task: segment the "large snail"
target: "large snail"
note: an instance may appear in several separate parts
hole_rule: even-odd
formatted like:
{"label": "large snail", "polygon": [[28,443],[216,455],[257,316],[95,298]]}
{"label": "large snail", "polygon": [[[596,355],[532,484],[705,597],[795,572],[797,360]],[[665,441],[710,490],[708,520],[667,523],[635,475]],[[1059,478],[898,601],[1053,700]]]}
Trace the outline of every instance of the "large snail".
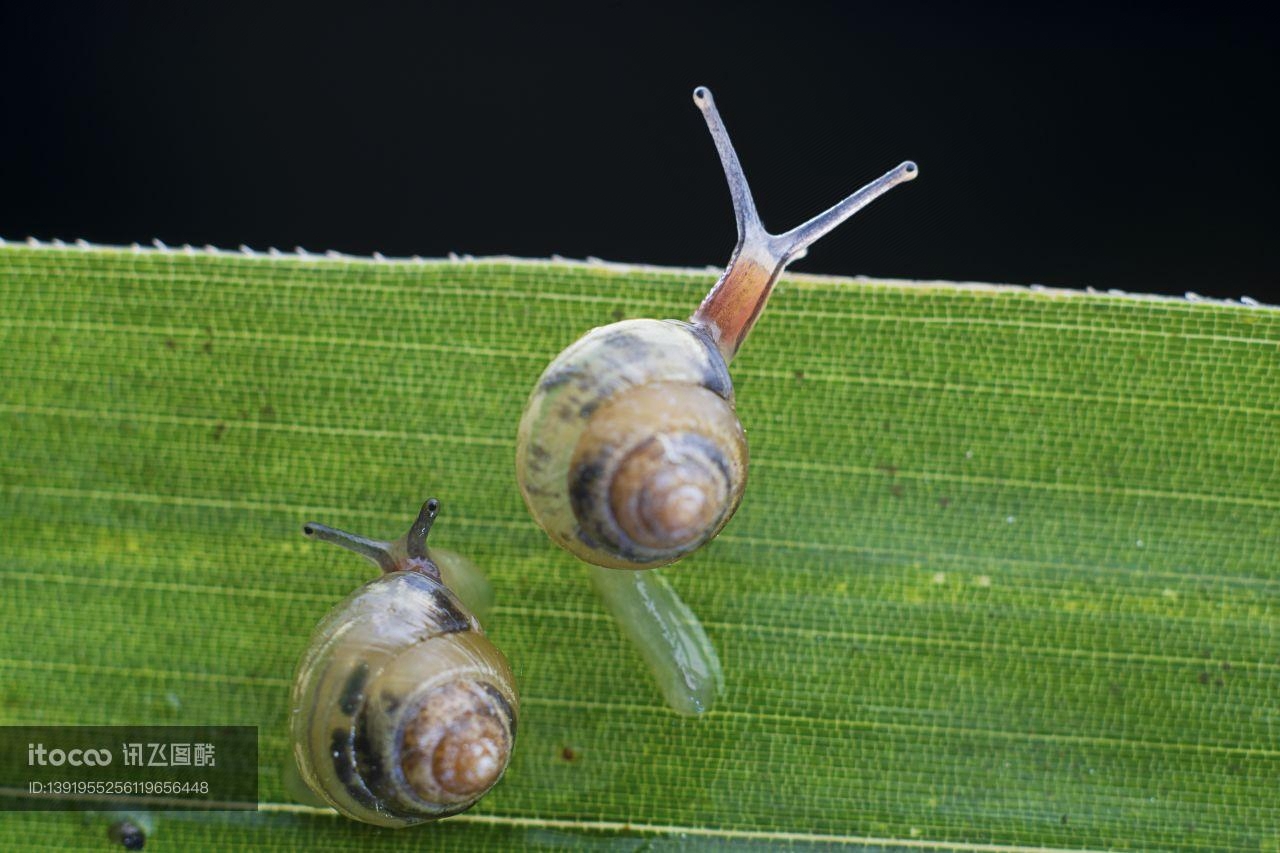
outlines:
{"label": "large snail", "polygon": [[708,89],[698,86],[692,95],[707,122],[729,183],[739,238],[728,267],[689,321],[633,319],[593,329],[558,356],[542,374],[524,412],[517,437],[518,482],[531,514],[553,541],[587,562],[607,568],[647,569],[671,563],[711,540],[726,524],[741,502],[747,474],[747,441],[734,409],[734,393],[727,367],[760,314],[780,273],[814,242],[894,185],[916,178],[916,164],[907,161],[809,221],[783,234],[768,234],[758,216],[742,169]]}
{"label": "large snail", "polygon": [[782,270],[821,237],[890,188],[917,176],[915,163],[906,162],[808,222],[781,235],[768,234],[758,216],[745,177],[709,90],[699,86],[692,95],[707,122],[730,188],[739,239],[727,268],[690,321],[628,320],[593,329],[557,357],[542,374],[523,414],[517,441],[517,479],[529,511],[553,541],[590,564],[593,587],[647,662],[670,708],[692,715],[708,709],[723,683],[719,659],[699,620],[657,572],[618,572],[613,569],[652,569],[672,562],[705,544],[724,527],[741,502],[747,474],[747,442],[734,409],[734,392],[727,366],[752,328]]}
{"label": "large snail", "polygon": [[318,625],[297,669],[291,699],[291,736],[298,773],[309,789],[346,817],[382,826],[402,827],[455,814],[469,808],[500,779],[508,763],[516,736],[518,697],[510,667],[502,653],[486,638],[478,622],[446,584],[475,587],[476,570],[462,558],[439,549],[427,550],[426,539],[440,504],[429,499],[409,532],[395,543],[376,541],[314,523],[304,526],[306,536],[332,542],[369,558],[385,572],[338,604]]}

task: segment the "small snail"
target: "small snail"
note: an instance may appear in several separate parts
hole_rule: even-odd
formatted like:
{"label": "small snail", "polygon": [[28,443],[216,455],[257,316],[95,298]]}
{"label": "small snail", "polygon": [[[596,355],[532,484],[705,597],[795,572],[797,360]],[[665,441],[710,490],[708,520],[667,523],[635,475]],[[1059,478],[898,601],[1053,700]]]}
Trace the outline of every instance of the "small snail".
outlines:
{"label": "small snail", "polygon": [[517,479],[531,514],[552,540],[585,561],[607,568],[646,569],[671,563],[706,543],[722,529],[740,504],[747,473],[747,442],[734,409],[734,393],[727,367],[757,319],[779,274],[814,242],[895,185],[916,178],[917,166],[907,161],[809,221],[783,234],[768,234],[758,216],[745,177],[709,90],[699,86],[692,94],[707,123],[727,177],[739,236],[728,267],[689,321],[633,319],[593,329],[557,357],[544,372],[528,402],[520,424],[517,447]]}
{"label": "small snail", "polygon": [[305,535],[339,545],[371,559],[385,573],[352,593],[319,623],[298,666],[291,697],[291,736],[298,773],[309,789],[345,816],[375,825],[402,827],[459,813],[477,802],[502,776],[511,754],[517,727],[518,696],[507,659],[485,636],[477,620],[445,584],[477,571],[458,555],[426,547],[426,538],[438,511],[439,501],[430,499],[407,534],[395,543],[376,541],[311,522],[304,527]]}

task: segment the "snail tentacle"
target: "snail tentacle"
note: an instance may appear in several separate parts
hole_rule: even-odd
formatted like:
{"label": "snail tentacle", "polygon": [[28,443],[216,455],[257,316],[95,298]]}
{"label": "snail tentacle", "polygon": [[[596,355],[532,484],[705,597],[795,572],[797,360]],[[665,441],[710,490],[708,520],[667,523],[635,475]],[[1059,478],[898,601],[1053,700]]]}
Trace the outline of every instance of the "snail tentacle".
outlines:
{"label": "snail tentacle", "polygon": [[303,526],[304,536],[331,543],[365,557],[371,561],[386,573],[398,571],[398,562],[393,552],[393,543],[365,537],[315,522],[309,522]]}
{"label": "snail tentacle", "polygon": [[751,239],[758,240],[768,236],[759,216],[744,172],[731,140],[716,107],[710,89],[700,85],[693,92],[694,101],[703,113],[724,170],[732,199],[738,235],[737,252]]}
{"label": "snail tentacle", "polygon": [[771,235],[775,253],[782,257],[784,264],[797,257],[808,247],[889,190],[898,185],[915,179],[920,171],[913,161],[906,161],[859,189],[835,205],[802,224],[780,235]]}
{"label": "snail tentacle", "polygon": [[426,540],[439,510],[439,501],[432,497],[424,503],[416,520],[406,535],[405,543],[408,556],[412,558],[427,559]]}
{"label": "snail tentacle", "polygon": [[738,232],[738,241],[727,268],[693,316],[691,322],[706,328],[727,362],[731,360],[749,333],[765,304],[776,281],[788,264],[804,254],[808,247],[892,187],[918,177],[916,163],[907,161],[858,190],[834,206],[799,226],[781,234],[770,234],[764,227],[756,209],[743,170],[709,90],[699,85],[694,91],[693,99],[703,114],[722,162],[733,203]]}

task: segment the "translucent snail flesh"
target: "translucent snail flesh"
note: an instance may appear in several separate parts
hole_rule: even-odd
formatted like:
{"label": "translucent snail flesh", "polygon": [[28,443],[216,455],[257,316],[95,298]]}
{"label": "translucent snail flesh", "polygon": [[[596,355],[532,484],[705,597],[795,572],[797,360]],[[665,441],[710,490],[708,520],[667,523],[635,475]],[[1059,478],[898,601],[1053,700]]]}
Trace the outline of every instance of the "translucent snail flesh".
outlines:
{"label": "translucent snail flesh", "polygon": [[380,826],[402,827],[467,810],[497,782],[507,767],[517,731],[518,695],[507,659],[485,636],[477,620],[442,580],[441,564],[456,572],[466,572],[466,563],[453,555],[440,559],[424,545],[439,502],[428,500],[410,532],[396,543],[375,541],[313,523],[303,527],[306,535],[338,544],[372,559],[385,573],[354,592],[319,623],[299,664],[291,696],[291,737],[298,773],[309,789],[345,816]]}
{"label": "translucent snail flesh", "polygon": [[647,664],[668,707],[682,715],[695,716],[710,709],[724,685],[722,668],[716,651],[697,617],[660,572],[619,571],[593,566],[590,571],[593,588]]}
{"label": "translucent snail flesh", "polygon": [[529,511],[551,539],[586,562],[607,568],[646,569],[670,563],[706,544],[727,524],[742,499],[747,473],[747,442],[737,415],[728,365],[754,324],[783,268],[821,237],[890,188],[917,176],[916,164],[907,161],[808,222],[782,234],[768,234],[758,216],[745,177],[708,89],[699,86],[692,95],[707,122],[729,183],[739,240],[726,270],[689,321],[634,319],[593,329],[557,357],[541,375],[520,422],[517,446],[517,478]]}

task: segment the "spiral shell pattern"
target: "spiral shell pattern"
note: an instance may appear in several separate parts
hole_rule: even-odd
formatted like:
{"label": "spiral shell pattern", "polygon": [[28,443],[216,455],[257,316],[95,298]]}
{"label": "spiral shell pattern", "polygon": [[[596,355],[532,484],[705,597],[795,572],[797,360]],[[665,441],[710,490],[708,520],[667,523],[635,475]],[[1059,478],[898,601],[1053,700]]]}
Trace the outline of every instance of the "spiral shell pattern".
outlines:
{"label": "spiral shell pattern", "polygon": [[517,447],[517,472],[521,491],[534,518],[555,542],[589,563],[612,568],[648,569],[672,562],[715,536],[736,510],[746,484],[747,442],[733,408],[733,388],[724,359],[706,334],[690,323],[647,319],[623,321],[593,330],[565,351],[545,370],[522,416]]}
{"label": "spiral shell pattern", "polygon": [[308,786],[342,814],[369,823],[397,828],[464,811],[498,781],[508,764],[516,735],[518,700],[512,674],[504,655],[485,637],[478,623],[445,586],[417,572],[393,572],[369,582],[332,610],[319,625],[299,666],[292,695],[291,735],[298,768]]}

